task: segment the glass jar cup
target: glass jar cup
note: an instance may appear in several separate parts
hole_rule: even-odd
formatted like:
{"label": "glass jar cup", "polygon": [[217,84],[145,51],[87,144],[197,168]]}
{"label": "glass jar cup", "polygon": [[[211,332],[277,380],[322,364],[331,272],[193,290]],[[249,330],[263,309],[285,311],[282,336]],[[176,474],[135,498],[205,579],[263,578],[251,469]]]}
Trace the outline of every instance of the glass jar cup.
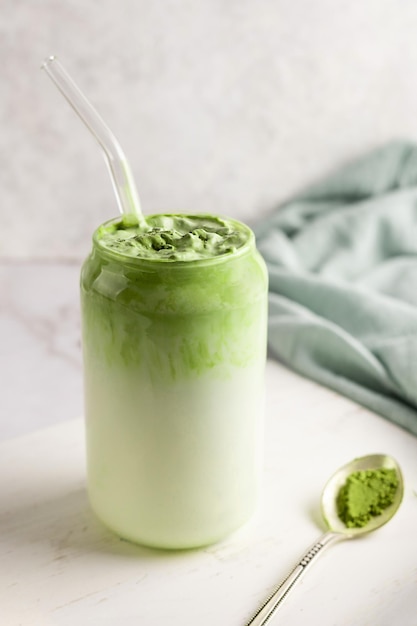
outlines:
{"label": "glass jar cup", "polygon": [[234,223],[247,231],[247,242],[236,251],[211,258],[192,261],[173,261],[135,258],[105,248],[101,243],[98,228],[93,239],[93,250],[82,267],[81,286],[87,452],[87,479],[90,502],[99,519],[122,537],[149,546],[174,549],[202,546],[219,540],[244,523],[254,511],[260,487],[267,313],[267,270],[256,248],[253,233],[240,222]]}

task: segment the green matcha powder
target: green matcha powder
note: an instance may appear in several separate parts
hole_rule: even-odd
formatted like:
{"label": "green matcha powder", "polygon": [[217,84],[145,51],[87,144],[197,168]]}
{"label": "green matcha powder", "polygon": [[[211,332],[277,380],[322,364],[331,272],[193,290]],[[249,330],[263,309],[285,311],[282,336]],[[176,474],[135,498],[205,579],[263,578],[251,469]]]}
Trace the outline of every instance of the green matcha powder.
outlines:
{"label": "green matcha powder", "polygon": [[378,469],[356,471],[349,475],[344,485],[340,490],[337,499],[337,509],[339,517],[345,524],[348,528],[357,528],[365,526],[370,520],[374,516],[381,514],[383,510],[393,503],[398,486],[398,478],[395,469],[382,468]]}

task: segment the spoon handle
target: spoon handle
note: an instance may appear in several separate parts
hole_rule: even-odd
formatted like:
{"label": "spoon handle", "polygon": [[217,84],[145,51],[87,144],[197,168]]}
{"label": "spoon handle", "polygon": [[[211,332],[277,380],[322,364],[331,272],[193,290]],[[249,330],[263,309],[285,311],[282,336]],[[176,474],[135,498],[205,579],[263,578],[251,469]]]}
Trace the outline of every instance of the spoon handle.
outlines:
{"label": "spoon handle", "polygon": [[245,626],[263,626],[268,622],[272,615],[286,597],[297,581],[298,581],[309,565],[315,562],[325,547],[338,540],[343,538],[343,535],[337,533],[327,532],[318,539],[306,552],[301,558],[293,569],[279,585],[259,609],[249,622]]}

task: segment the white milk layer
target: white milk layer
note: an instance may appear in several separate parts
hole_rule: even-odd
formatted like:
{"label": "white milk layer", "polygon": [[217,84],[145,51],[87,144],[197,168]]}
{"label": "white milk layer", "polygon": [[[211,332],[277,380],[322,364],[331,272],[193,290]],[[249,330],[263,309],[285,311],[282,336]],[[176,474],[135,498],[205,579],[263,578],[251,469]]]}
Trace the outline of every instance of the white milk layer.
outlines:
{"label": "white milk layer", "polygon": [[223,371],[218,368],[185,381],[156,385],[143,380],[135,369],[107,367],[103,362],[89,363],[85,380],[88,474],[89,496],[94,510],[106,525],[125,538],[151,546],[170,548],[191,548],[211,543],[225,536],[246,521],[254,510],[259,492],[263,418],[264,358],[248,367],[229,367]]}

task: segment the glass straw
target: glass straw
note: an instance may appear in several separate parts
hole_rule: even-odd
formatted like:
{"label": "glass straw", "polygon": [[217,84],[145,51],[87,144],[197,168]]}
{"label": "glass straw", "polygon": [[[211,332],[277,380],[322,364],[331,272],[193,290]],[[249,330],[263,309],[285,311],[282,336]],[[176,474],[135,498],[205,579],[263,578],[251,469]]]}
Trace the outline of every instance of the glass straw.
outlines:
{"label": "glass straw", "polygon": [[117,140],[104,121],[78,87],[55,56],[49,56],[41,66],[46,72],[99,143],[104,152],[105,158],[109,168],[112,181],[120,212],[124,215],[134,217],[139,224],[145,226],[146,224],[141,208],[136,187],[129,164]]}

